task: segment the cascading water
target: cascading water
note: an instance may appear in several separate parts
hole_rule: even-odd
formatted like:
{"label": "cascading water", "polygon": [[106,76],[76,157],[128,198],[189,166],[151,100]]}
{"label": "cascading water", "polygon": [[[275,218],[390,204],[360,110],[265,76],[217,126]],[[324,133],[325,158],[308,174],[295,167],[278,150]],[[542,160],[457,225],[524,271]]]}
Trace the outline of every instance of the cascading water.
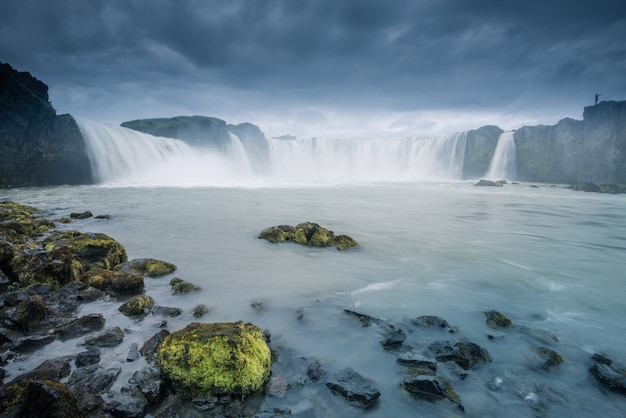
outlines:
{"label": "cascading water", "polygon": [[495,180],[514,180],[517,174],[516,159],[516,151],[514,139],[514,131],[510,131],[508,132],[504,132],[499,136],[494,154],[491,161],[489,169],[484,178]]}
{"label": "cascading water", "polygon": [[377,139],[307,139],[291,140],[269,139],[269,168],[261,173],[254,170],[251,161],[259,156],[246,148],[236,135],[230,134],[231,146],[221,151],[205,148],[194,148],[179,140],[152,136],[121,127],[79,119],[77,121],[85,139],[95,176],[101,183],[121,185],[178,186],[206,186],[312,184],[322,183],[331,184],[341,183],[458,180],[461,176],[467,136],[466,132],[433,138]]}

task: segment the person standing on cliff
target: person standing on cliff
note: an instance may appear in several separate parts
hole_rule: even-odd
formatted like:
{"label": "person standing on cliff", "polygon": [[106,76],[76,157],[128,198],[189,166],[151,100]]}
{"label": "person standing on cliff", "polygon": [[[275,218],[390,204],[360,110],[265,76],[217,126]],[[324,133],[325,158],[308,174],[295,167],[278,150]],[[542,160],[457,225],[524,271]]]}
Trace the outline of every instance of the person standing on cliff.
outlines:
{"label": "person standing on cliff", "polygon": [[603,94],[600,94],[596,93],[595,96],[595,104],[593,105],[597,105],[598,103],[598,101],[599,97]]}

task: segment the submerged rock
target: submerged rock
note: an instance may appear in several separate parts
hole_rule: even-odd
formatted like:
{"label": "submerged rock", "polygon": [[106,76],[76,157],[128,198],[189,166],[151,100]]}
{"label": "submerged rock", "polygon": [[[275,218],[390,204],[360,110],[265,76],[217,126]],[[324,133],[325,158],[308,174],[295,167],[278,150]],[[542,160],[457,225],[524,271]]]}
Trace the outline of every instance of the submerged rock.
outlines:
{"label": "submerged rock", "polygon": [[241,322],[233,323],[193,323],[182,329],[167,336],[158,349],[157,360],[163,371],[184,394],[191,396],[199,396],[231,394],[245,396],[262,388],[270,375],[271,355],[261,330],[253,324]]}
{"label": "submerged rock", "polygon": [[484,311],[486,318],[487,325],[493,328],[503,328],[512,326],[512,321],[507,317],[501,313],[494,310]]}
{"label": "submerged rock", "polygon": [[493,187],[493,186],[497,187],[501,187],[506,184],[508,184],[506,180],[501,180],[495,181],[484,179],[482,179],[477,182],[474,186],[489,186]]}
{"label": "submerged rock", "polygon": [[191,283],[177,277],[175,277],[170,280],[170,285],[172,288],[174,294],[181,294],[188,293],[194,291],[200,290],[199,287]]}
{"label": "submerged rock", "polygon": [[84,211],[86,212],[74,213],[74,212],[70,214],[70,218],[73,219],[85,219],[89,218],[93,216],[92,212],[88,211]]}
{"label": "submerged rock", "polygon": [[626,395],[626,370],[618,369],[612,366],[612,361],[602,356],[595,355],[592,358],[595,362],[589,370],[592,375],[601,385],[612,391]]}
{"label": "submerged rock", "polygon": [[449,382],[445,379],[443,377],[430,375],[410,375],[404,378],[403,384],[404,388],[411,393],[419,398],[431,401],[435,401],[443,399],[448,399],[463,409],[460,398],[456,393]]}
{"label": "submerged rock", "polygon": [[305,222],[299,224],[294,227],[287,225],[281,225],[268,228],[262,231],[257,238],[261,239],[265,239],[273,243],[292,241],[302,245],[317,247],[328,247],[335,246],[340,250],[359,247],[358,242],[352,238],[346,235],[335,236],[334,232],[311,222]]}
{"label": "submerged rock", "polygon": [[358,407],[366,408],[372,405],[380,396],[380,392],[376,388],[372,386],[370,382],[361,375],[350,368],[346,368],[333,374],[326,383],[326,386],[333,392],[338,394],[351,404]]}
{"label": "submerged rock", "polygon": [[133,274],[142,274],[149,277],[157,277],[171,273],[177,269],[177,266],[169,262],[148,258],[142,259],[134,259],[121,264],[115,267],[116,270],[124,271]]}
{"label": "submerged rock", "polygon": [[445,328],[449,330],[450,326],[446,320],[437,316],[429,315],[423,315],[418,317],[411,321],[414,325],[422,327],[441,328]]}
{"label": "submerged rock", "polygon": [[617,194],[626,193],[626,184],[606,183],[601,184],[589,183],[584,184],[577,184],[570,186],[570,189],[577,191],[591,192],[600,193]]}
{"label": "submerged rock", "polygon": [[445,362],[452,361],[462,368],[466,370],[474,368],[483,363],[487,363],[491,362],[491,358],[487,350],[474,343],[466,341],[460,341],[453,344],[449,341],[437,341],[430,344],[428,348],[435,356],[438,361]]}

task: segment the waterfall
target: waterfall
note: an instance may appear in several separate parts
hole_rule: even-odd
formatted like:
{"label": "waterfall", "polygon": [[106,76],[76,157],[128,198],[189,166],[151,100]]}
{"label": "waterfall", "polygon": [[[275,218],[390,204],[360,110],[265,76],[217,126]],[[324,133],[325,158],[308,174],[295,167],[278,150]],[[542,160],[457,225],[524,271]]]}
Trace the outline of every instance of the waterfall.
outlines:
{"label": "waterfall", "polygon": [[262,170],[250,162],[260,156],[248,149],[236,135],[230,133],[230,145],[221,150],[193,147],[179,140],[153,136],[118,126],[77,119],[78,124],[84,137],[95,178],[99,183],[117,185],[184,186],[213,186],[246,185],[263,186],[294,184],[424,181],[453,181],[461,178],[467,133],[457,133],[450,135],[428,138],[380,139],[303,139],[291,140],[269,139],[269,152],[261,155],[267,162]]}
{"label": "waterfall", "polygon": [[513,130],[508,132],[504,132],[499,136],[495,150],[488,171],[485,176],[485,178],[493,180],[514,180],[517,174],[516,159],[516,153]]}

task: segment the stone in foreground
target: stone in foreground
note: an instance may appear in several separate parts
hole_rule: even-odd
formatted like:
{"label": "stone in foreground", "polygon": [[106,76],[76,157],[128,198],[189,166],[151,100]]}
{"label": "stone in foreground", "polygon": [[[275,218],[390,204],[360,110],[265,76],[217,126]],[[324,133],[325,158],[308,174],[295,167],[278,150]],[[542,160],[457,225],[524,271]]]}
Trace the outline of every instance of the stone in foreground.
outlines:
{"label": "stone in foreground", "polygon": [[271,364],[271,354],[260,329],[253,324],[241,322],[233,323],[192,323],[183,329],[168,335],[158,349],[157,360],[162,370],[173,382],[180,392],[190,396],[225,395],[239,395],[243,397],[262,388],[269,377]]}
{"label": "stone in foreground", "polygon": [[370,382],[361,375],[350,368],[346,368],[335,373],[325,385],[332,391],[338,394],[351,404],[358,407],[366,408],[372,405],[380,396],[380,392],[370,384]]}

